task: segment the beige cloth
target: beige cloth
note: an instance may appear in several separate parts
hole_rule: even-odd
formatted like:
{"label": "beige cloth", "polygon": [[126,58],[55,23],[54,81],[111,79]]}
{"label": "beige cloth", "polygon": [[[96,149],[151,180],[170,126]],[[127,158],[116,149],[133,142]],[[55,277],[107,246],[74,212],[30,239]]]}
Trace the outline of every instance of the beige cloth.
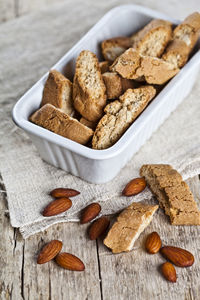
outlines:
{"label": "beige cloth", "polygon": [[[115,0],[108,0],[95,1],[91,0],[81,1],[68,0],[61,5],[56,5],[49,9],[36,14],[23,17],[0,26],[0,126],[0,169],[2,180],[7,192],[9,212],[12,226],[19,227],[24,238],[43,230],[54,223],[70,221],[78,221],[79,211],[90,202],[97,201],[102,204],[102,214],[115,213],[132,202],[151,198],[152,196],[148,189],[136,196],[127,198],[120,196],[122,188],[129,180],[139,175],[138,170],[143,163],[172,163],[174,167],[181,171],[185,179],[200,173],[200,104],[199,100],[200,92],[200,86],[197,82],[190,95],[140,150],[114,180],[104,185],[89,184],[73,176],[51,166],[42,161],[32,143],[23,131],[15,126],[11,119],[11,109],[20,96],[36,81],[107,11],[112,7],[121,3]],[[51,199],[47,192],[57,187],[68,187],[78,189],[82,194],[72,199],[73,205],[69,211],[58,216],[45,218],[41,215],[41,211]],[[174,13],[178,4],[172,1],[164,6],[164,11]],[[183,0],[186,4],[183,12],[183,2],[180,3],[180,17],[184,18],[189,12],[187,8],[187,1]],[[154,1],[154,7],[162,8],[159,1]],[[140,3],[152,5],[152,1],[145,0]],[[190,7],[191,11],[197,9],[193,3],[194,8]]]}

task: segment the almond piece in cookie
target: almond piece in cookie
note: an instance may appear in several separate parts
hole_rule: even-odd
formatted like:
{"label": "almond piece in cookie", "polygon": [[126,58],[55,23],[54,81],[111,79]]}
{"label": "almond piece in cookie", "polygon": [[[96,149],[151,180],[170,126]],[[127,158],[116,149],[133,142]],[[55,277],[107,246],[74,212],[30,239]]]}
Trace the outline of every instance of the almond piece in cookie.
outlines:
{"label": "almond piece in cookie", "polygon": [[127,129],[144,109],[151,100],[155,96],[156,92],[155,88],[151,86],[145,86],[135,89],[128,89],[119,99],[112,102],[105,107],[105,114],[99,122],[96,129],[93,137],[92,144],[93,149],[105,149],[110,147],[115,144]]}
{"label": "almond piece in cookie", "polygon": [[42,100],[41,107],[48,103],[53,105],[58,108],[62,110],[62,111],[70,116],[74,116],[74,111],[72,97],[72,85],[71,81],[66,78],[66,77],[56,70],[51,70],[49,74],[48,78],[45,84],[43,94]]}
{"label": "almond piece in cookie", "polygon": [[147,83],[152,84],[163,84],[176,75],[180,71],[174,65],[161,59],[155,57],[145,56],[140,55],[135,49],[131,48],[124,52],[121,56],[117,58],[110,68],[114,72],[116,72],[124,78],[129,79],[133,79],[137,80],[144,77]]}
{"label": "almond piece in cookie", "polygon": [[166,46],[172,37],[172,24],[169,22],[164,20],[154,19],[149,23],[141,30],[135,34],[131,37],[133,43],[132,47],[136,49],[139,53],[140,54],[145,56],[160,57],[162,54]]}
{"label": "almond piece in cookie", "polygon": [[151,165],[143,165],[140,170],[140,175],[144,176],[147,183],[152,191],[156,196],[159,202],[161,208],[163,208],[165,212],[169,217],[172,225],[200,225],[200,212],[195,201],[193,196],[187,184],[183,180],[181,175],[169,165],[159,164]]}
{"label": "almond piece in cookie", "polygon": [[140,203],[133,203],[128,207],[118,216],[117,220],[109,231],[105,239],[104,238],[104,243],[107,247],[111,249],[113,253],[118,253],[130,251],[132,250],[135,242],[139,236],[150,223],[152,220],[154,214],[158,208],[158,205],[148,205],[138,202]]}
{"label": "almond piece in cookie", "polygon": [[35,124],[45,128],[55,133],[72,140],[76,142],[84,145],[85,144],[90,140],[93,134],[93,130],[85,126],[75,119],[64,113],[59,109],[50,104],[47,104],[43,106],[38,110],[29,118],[31,122],[35,123]]}
{"label": "almond piece in cookie", "polygon": [[74,79],[73,86],[73,101],[75,109],[86,119],[90,121],[95,122],[99,120],[102,116],[103,112],[103,108],[105,107],[106,103],[106,90],[105,86],[100,70],[98,60],[95,54],[88,50],[82,51],[77,59]]}
{"label": "almond piece in cookie", "polygon": [[112,62],[128,48],[131,47],[132,43],[131,39],[127,37],[115,37],[117,38],[113,38],[106,40],[104,40],[101,45],[102,51],[103,57],[104,55],[105,60]]}

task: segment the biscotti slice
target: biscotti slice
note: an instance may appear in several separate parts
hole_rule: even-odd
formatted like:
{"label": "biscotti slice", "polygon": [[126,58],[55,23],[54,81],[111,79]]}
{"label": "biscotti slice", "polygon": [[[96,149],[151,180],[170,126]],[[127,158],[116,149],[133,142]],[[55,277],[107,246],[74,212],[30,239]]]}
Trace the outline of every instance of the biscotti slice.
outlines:
{"label": "biscotti slice", "polygon": [[153,206],[144,204],[139,202],[140,203],[133,203],[128,207],[118,216],[117,220],[109,231],[105,239],[104,238],[104,243],[107,247],[111,249],[113,253],[127,252],[132,250],[135,242],[143,231],[149,225],[152,220],[154,214],[158,208],[158,205]]}
{"label": "biscotti slice", "polygon": [[100,71],[98,60],[95,54],[88,50],[85,50],[80,53],[76,62],[76,66],[74,79],[73,86],[73,101],[75,109],[86,119],[90,121],[95,122],[99,120],[102,116],[103,112],[103,108],[105,107],[106,103],[106,90],[104,82],[102,78],[102,75]]}
{"label": "biscotti slice", "polygon": [[137,33],[132,36],[131,38],[133,42],[133,43],[132,47],[136,49],[139,53],[140,54],[145,56],[160,57],[162,54],[166,46],[172,37],[172,24],[169,22],[164,20],[154,19],[149,23],[141,30]]}
{"label": "biscotti slice", "polygon": [[115,99],[119,98],[119,97],[122,93],[123,92],[122,88],[122,84],[121,77],[115,72],[107,72],[102,75],[106,88],[106,92],[108,100],[109,99]]}
{"label": "biscotti slice", "polygon": [[125,51],[122,55],[118,57],[110,67],[110,71],[116,72],[124,78],[137,80],[144,77],[146,82],[150,84],[163,84],[176,75],[180,71],[174,65],[161,59],[153,57],[140,55],[135,49],[131,48]]}
{"label": "biscotti slice", "polygon": [[158,165],[143,165],[140,170],[140,175],[144,176],[150,188],[157,198],[161,207],[169,217],[172,225],[200,225],[200,212],[195,201],[193,196],[187,184],[183,180],[181,175],[169,165],[156,164]]}
{"label": "biscotti slice", "polygon": [[74,114],[74,111],[72,97],[72,84],[70,80],[69,80],[59,72],[56,70],[51,70],[50,72],[47,80],[44,87],[42,101],[41,106],[42,106],[48,103],[51,104],[60,109],[65,113],[71,116],[75,115]]}
{"label": "biscotti slice", "polygon": [[200,14],[196,12],[187,17],[181,24],[176,27],[173,33],[173,39],[169,44],[166,49],[162,57],[164,60],[174,64],[176,67],[180,68],[184,66],[188,59],[191,52],[197,41],[200,34]]}
{"label": "biscotti slice", "polygon": [[93,134],[93,130],[85,126],[75,119],[66,114],[59,109],[50,104],[47,104],[43,106],[38,110],[29,118],[31,122],[32,122],[53,132],[81,144],[85,145],[91,138]]}
{"label": "biscotti slice", "polygon": [[119,99],[112,102],[105,107],[105,114],[99,122],[95,131],[92,141],[92,145],[93,149],[105,149],[115,144],[127,129],[144,109],[151,100],[155,96],[156,92],[155,88],[151,86],[145,86],[135,89],[128,89]]}
{"label": "biscotti slice", "polygon": [[132,43],[131,39],[127,37],[115,37],[117,38],[113,38],[106,40],[104,40],[101,45],[103,55],[105,60],[112,62],[128,48],[131,47]]}
{"label": "biscotti slice", "polygon": [[86,119],[82,117],[79,121],[80,123],[94,130],[96,128],[97,124],[96,122],[89,121]]}
{"label": "biscotti slice", "polygon": [[102,74],[109,71],[109,67],[111,63],[108,61],[101,61],[103,62],[99,62],[99,64],[100,70]]}

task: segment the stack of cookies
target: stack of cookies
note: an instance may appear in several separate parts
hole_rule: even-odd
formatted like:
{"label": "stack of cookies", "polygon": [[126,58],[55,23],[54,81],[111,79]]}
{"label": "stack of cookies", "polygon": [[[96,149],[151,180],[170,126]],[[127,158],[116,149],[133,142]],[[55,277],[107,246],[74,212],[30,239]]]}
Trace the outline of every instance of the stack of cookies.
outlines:
{"label": "stack of cookies", "polygon": [[77,59],[73,83],[55,69],[50,72],[44,88],[41,108],[30,117],[30,121],[55,133],[81,144],[100,150],[108,148],[115,144],[155,96],[159,86],[163,85],[179,72],[186,62],[200,35],[200,14],[196,12],[189,16],[179,25],[173,30],[171,22],[163,20],[153,20],[138,32],[129,37],[118,37],[103,41],[101,45],[104,61],[99,62],[95,54],[88,50],[82,51]]}

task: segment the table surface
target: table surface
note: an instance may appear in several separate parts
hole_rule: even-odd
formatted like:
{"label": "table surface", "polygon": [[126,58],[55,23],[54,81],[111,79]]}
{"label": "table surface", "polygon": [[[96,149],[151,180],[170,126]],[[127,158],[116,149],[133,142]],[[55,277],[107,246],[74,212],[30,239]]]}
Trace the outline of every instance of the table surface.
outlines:
{"label": "table surface", "polygon": [[[46,231],[35,235],[27,239],[23,240],[18,230],[11,227],[7,207],[5,187],[2,182],[0,196],[0,264],[1,268],[0,277],[0,299],[12,299],[17,300],[26,299],[37,300],[41,299],[68,300],[82,299],[109,300],[133,299],[142,300],[148,299],[191,300],[200,300],[200,243],[198,226],[171,226],[168,219],[160,209],[150,226],[141,234],[132,252],[114,255],[103,245],[102,240],[92,241],[88,240],[87,229],[88,225],[82,225],[75,223],[65,223],[52,226]],[[164,244],[178,245],[191,251],[195,257],[195,263],[192,267],[183,269],[177,268],[178,279],[176,284],[169,283],[163,278],[160,272],[160,266],[165,260],[158,254],[153,256],[146,253],[144,249],[144,241],[148,233],[155,230],[160,234]],[[63,240],[63,250],[75,254],[84,261],[86,268],[84,272],[73,272],[59,268],[53,261],[43,265],[37,265],[36,260],[38,251],[44,244],[53,239]],[[31,10],[36,10],[38,6],[55,2],[55,0],[20,1],[16,0],[0,0],[0,22],[16,17]],[[187,181],[196,199],[200,203],[200,186],[199,177],[197,176]],[[175,17],[174,1],[168,1],[169,8]],[[162,5],[157,1],[149,1],[152,7]],[[197,5],[198,1],[191,0],[190,10]],[[185,15],[185,9],[179,10],[179,15]],[[187,1],[184,0],[185,6]]]}

